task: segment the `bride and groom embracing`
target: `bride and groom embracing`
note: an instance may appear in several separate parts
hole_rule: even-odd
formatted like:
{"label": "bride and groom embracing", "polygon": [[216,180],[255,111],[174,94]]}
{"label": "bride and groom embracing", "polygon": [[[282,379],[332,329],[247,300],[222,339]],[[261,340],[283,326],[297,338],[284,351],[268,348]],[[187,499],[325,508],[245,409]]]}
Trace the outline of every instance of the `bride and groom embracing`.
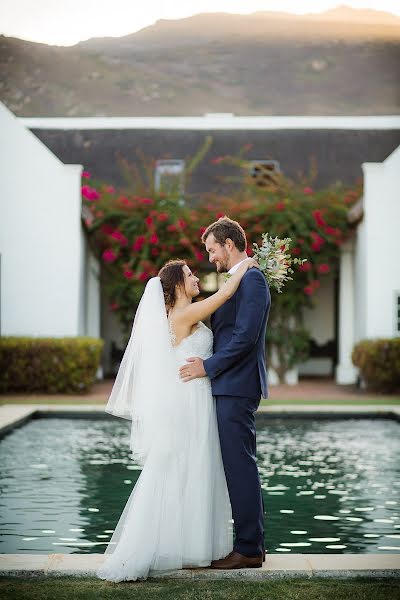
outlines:
{"label": "bride and groom embracing", "polygon": [[[229,273],[226,283],[215,293],[204,300],[191,302],[199,294],[198,279],[183,260],[171,260],[147,284],[136,314],[131,335],[106,408],[107,413],[132,420],[130,443],[133,456],[144,467],[126,504],[105,552],[105,560],[95,573],[99,578],[114,581],[143,579],[153,573],[184,568],[209,567],[217,569],[260,568],[265,557],[263,502],[256,460],[255,414],[262,396],[267,398],[267,383],[265,359],[265,334],[270,305],[270,294],[268,285],[255,260],[246,256],[246,234],[238,223],[224,216],[209,226],[201,237],[207,252],[218,273]],[[212,331],[201,322],[211,316]]]}

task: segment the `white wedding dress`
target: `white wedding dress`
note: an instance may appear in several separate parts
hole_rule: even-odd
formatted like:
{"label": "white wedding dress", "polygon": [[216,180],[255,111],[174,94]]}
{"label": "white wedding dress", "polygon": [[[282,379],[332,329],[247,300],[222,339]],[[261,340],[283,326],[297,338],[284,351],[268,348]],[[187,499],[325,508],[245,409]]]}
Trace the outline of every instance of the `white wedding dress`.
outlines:
{"label": "white wedding dress", "polygon": [[[183,394],[177,396],[175,406],[169,407],[168,414],[173,414],[173,434],[174,444],[164,448],[158,442],[151,446],[141,474],[127,502],[105,553],[105,560],[95,573],[99,578],[117,582],[125,580],[143,579],[155,572],[180,569],[184,567],[208,567],[211,561],[225,556],[233,549],[233,535],[231,510],[221,455],[216,416],[215,401],[212,395],[210,380],[206,377],[184,383],[179,381]],[[204,359],[212,355],[213,337],[212,333],[201,321],[193,333],[172,349],[177,369],[186,362],[187,357],[198,356]]]}

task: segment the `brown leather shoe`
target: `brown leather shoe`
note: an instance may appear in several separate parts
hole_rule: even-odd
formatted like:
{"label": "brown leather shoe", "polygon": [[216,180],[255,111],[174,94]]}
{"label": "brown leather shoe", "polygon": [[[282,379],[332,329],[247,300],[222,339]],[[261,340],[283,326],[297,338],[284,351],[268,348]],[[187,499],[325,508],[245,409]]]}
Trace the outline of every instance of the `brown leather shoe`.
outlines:
{"label": "brown leather shoe", "polygon": [[261,555],[258,557],[247,557],[238,553],[233,551],[226,557],[222,559],[216,560],[211,562],[211,568],[216,569],[226,570],[231,569],[254,568],[258,568],[262,567],[263,556]]}

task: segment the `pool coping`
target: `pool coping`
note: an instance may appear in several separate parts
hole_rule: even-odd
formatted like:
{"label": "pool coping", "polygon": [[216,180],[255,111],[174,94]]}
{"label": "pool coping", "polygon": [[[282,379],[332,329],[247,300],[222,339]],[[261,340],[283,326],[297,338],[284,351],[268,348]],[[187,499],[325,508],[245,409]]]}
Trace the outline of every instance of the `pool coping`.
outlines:
{"label": "pool coping", "polygon": [[[266,562],[261,569],[244,569],[229,571],[222,571],[210,569],[188,569],[156,575],[157,578],[182,579],[233,579],[251,580],[317,576],[322,577],[400,577],[400,554],[293,554],[288,555],[268,554]],[[30,576],[44,575],[59,576],[63,575],[80,576],[95,576],[96,569],[104,560],[104,554],[0,554],[0,575]],[[400,407],[389,405],[372,406],[346,405],[289,405],[285,404],[258,408],[259,416],[294,416],[347,418],[360,417],[382,417],[400,420]],[[25,423],[34,417],[47,416],[88,416],[95,415],[109,416],[104,410],[104,406],[86,404],[78,405],[57,405],[37,404],[27,405],[5,404],[0,407],[0,436]]]}
{"label": "pool coping", "polygon": [[[156,579],[175,579],[208,580],[231,579],[250,580],[313,577],[330,577],[339,578],[362,577],[375,577],[400,578],[400,555],[394,554],[379,555],[375,554],[360,555],[356,554],[294,554],[282,556],[275,554],[267,554],[266,561],[260,569],[218,570],[206,568],[177,570],[157,574],[153,573],[149,578]],[[96,571],[105,559],[104,554],[0,554],[0,575],[5,576],[56,576],[96,577]]]}
{"label": "pool coping", "polygon": [[[345,405],[311,405],[284,404],[269,406],[260,406],[257,412],[257,416],[264,417],[268,415],[275,416],[307,417],[324,418],[328,417],[341,418],[368,417],[382,417],[400,420],[400,406],[394,405],[357,405],[353,404]],[[73,415],[80,416],[93,415],[113,418],[109,414],[105,413],[104,406],[86,404],[76,405],[66,404],[62,405],[40,404],[11,404],[0,405],[0,436],[21,425],[22,425],[32,418],[36,417],[53,415],[58,416],[66,416]]]}

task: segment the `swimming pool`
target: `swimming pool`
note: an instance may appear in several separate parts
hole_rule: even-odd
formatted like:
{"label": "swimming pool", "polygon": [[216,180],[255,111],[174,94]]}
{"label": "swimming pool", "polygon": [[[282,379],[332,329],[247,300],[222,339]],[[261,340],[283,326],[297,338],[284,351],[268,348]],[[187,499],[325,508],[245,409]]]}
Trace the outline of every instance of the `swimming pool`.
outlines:
{"label": "swimming pool", "polygon": [[[269,417],[257,420],[258,459],[265,504],[265,536],[268,553],[400,553],[400,464],[400,424],[394,420],[382,418],[340,418],[330,419]],[[0,553],[103,553],[132,488],[140,473],[140,468],[130,459],[129,442],[130,422],[117,418],[48,417],[33,419],[23,426],[10,432],[0,441]]]}

